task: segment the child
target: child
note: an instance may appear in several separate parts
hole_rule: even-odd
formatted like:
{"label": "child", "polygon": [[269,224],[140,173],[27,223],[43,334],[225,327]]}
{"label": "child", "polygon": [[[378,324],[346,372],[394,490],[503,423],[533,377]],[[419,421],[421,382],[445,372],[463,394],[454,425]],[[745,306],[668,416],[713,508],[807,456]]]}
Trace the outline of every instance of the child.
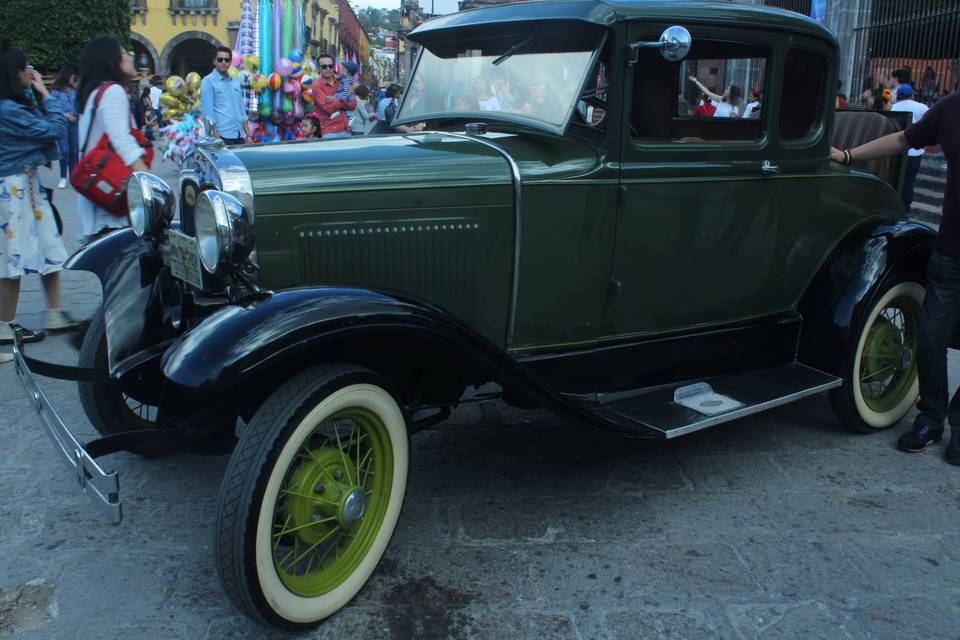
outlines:
{"label": "child", "polygon": [[317,118],[312,116],[306,116],[301,123],[301,130],[303,139],[314,139],[319,137],[320,124]]}
{"label": "child", "polygon": [[[339,79],[339,86],[335,94],[337,98],[344,101],[348,101],[351,96],[351,88],[354,83],[354,75],[357,71],[357,67],[356,63],[349,61],[341,63],[341,75]],[[339,110],[330,115],[330,119],[335,120],[340,114]]]}

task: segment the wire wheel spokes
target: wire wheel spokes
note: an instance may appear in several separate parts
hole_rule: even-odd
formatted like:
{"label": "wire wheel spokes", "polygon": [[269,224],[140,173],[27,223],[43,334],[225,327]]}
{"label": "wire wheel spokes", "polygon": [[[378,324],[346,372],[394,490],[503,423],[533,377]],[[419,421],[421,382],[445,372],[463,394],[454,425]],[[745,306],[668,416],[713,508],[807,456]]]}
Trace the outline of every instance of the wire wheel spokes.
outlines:
{"label": "wire wheel spokes", "polygon": [[275,567],[282,581],[293,592],[304,597],[319,595],[336,587],[352,572],[367,553],[383,520],[391,489],[392,453],[385,427],[377,416],[360,409],[335,416],[319,424],[299,448],[285,475],[274,509],[271,542]]}
{"label": "wire wheel spokes", "polygon": [[858,374],[863,399],[872,410],[880,412],[888,411],[897,406],[912,386],[916,377],[917,330],[919,323],[920,307],[913,299],[896,298],[878,313],[865,340]]}
{"label": "wire wheel spokes", "polygon": [[121,393],[121,397],[131,414],[145,422],[156,424],[158,413],[158,406],[147,404],[133,398],[125,394]]}

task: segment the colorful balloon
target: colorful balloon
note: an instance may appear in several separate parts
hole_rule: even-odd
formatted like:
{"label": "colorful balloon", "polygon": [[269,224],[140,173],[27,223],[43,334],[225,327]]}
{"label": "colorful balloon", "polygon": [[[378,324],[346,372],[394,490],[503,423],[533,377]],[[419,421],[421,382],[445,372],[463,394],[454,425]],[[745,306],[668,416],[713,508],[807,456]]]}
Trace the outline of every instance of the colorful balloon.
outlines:
{"label": "colorful balloon", "polygon": [[243,65],[245,69],[251,72],[256,72],[259,67],[259,59],[257,55],[250,55],[244,56]]}
{"label": "colorful balloon", "polygon": [[288,77],[291,75],[292,67],[292,63],[289,59],[285,58],[281,58],[277,61],[276,70],[282,77]]}
{"label": "colorful balloon", "polygon": [[229,77],[233,78],[237,78],[239,75],[239,69],[235,67],[229,67],[227,72],[228,72]]}
{"label": "colorful balloon", "polygon": [[300,51],[296,50],[290,50],[288,57],[292,62],[303,62],[303,57]]}
{"label": "colorful balloon", "polygon": [[165,87],[170,94],[177,97],[185,96],[187,88],[184,79],[179,76],[173,75],[166,80]]}
{"label": "colorful balloon", "polygon": [[305,74],[299,79],[301,86],[306,87],[311,86],[314,80],[313,76]]}
{"label": "colorful balloon", "polygon": [[283,80],[280,73],[274,72],[268,78],[268,86],[271,90],[275,91],[280,89],[283,83]]}
{"label": "colorful balloon", "polygon": [[301,94],[302,100],[308,104],[312,104],[314,100],[312,89],[308,88],[303,90]]}
{"label": "colorful balloon", "polygon": [[185,83],[190,91],[199,92],[202,78],[198,72],[193,71],[187,74],[184,79]]}
{"label": "colorful balloon", "polygon": [[254,92],[259,94],[268,88],[268,77],[258,74],[253,78],[251,85]]}
{"label": "colorful balloon", "polygon": [[292,81],[286,81],[283,86],[283,90],[285,94],[292,94],[296,92],[296,88]]}
{"label": "colorful balloon", "polygon": [[170,93],[165,92],[161,95],[159,99],[159,103],[166,108],[180,108],[184,103],[177,97]]}
{"label": "colorful balloon", "polygon": [[242,64],[242,57],[239,52],[235,52],[232,56],[231,65],[234,67],[239,68]]}

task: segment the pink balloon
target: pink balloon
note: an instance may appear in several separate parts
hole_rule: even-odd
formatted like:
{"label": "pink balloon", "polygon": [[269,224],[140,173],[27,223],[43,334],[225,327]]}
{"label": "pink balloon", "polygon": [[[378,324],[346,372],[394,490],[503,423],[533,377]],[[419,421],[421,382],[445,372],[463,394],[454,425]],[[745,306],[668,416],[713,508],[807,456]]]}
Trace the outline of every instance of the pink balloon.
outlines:
{"label": "pink balloon", "polygon": [[277,63],[275,71],[279,73],[283,77],[287,77],[291,75],[292,69],[292,64],[290,60],[286,58],[281,58]]}
{"label": "pink balloon", "polygon": [[242,63],[242,57],[240,53],[234,53],[232,57],[232,66],[236,67],[240,67]]}
{"label": "pink balloon", "polygon": [[289,94],[293,94],[296,90],[296,88],[293,83],[289,82],[284,83],[283,88],[284,93]]}

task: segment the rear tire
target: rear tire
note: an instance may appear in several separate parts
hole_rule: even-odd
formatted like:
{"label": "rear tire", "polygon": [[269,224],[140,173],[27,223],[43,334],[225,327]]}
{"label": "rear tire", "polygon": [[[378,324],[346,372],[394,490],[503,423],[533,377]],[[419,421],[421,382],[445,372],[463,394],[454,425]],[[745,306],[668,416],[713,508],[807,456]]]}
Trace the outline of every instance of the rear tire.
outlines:
{"label": "rear tire", "polygon": [[243,432],[227,468],[218,497],[214,546],[218,576],[228,597],[246,615],[260,624],[290,631],[301,631],[317,626],[350,602],[371,576],[392,537],[404,498],[409,462],[409,445],[405,418],[386,381],[372,371],[349,365],[325,365],[304,371],[286,382],[266,401]]}
{"label": "rear tire", "polygon": [[830,392],[831,404],[840,421],[852,430],[864,433],[872,433],[894,426],[906,415],[916,402],[919,390],[916,361],[920,314],[926,289],[918,277],[908,274],[894,274],[882,284],[870,309],[854,326],[843,374],[844,382],[841,387]]}

